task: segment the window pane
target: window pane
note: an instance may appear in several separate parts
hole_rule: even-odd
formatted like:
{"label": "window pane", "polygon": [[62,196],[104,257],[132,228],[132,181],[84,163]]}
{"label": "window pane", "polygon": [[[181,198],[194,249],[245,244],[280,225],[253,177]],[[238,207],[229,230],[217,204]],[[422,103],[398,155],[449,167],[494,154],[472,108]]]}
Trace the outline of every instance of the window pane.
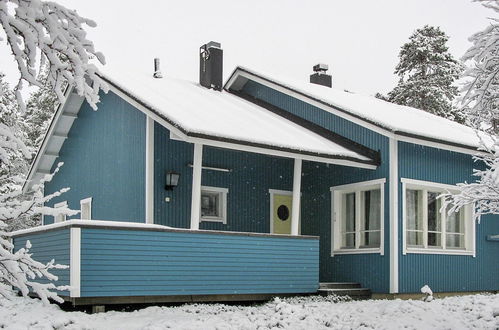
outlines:
{"label": "window pane", "polygon": [[364,248],[376,248],[380,247],[380,231],[375,231],[373,232],[363,232],[361,233],[361,237],[360,246]]}
{"label": "window pane", "polygon": [[350,234],[345,234],[343,235],[342,244],[341,248],[355,248],[355,233],[348,233]]}
{"label": "window pane", "polygon": [[431,247],[441,247],[442,243],[441,242],[441,233],[439,232],[429,232],[428,235],[428,246]]}
{"label": "window pane", "polygon": [[349,232],[354,232],[356,228],[355,227],[355,193],[342,194],[342,213],[341,217],[342,221],[342,233]]}
{"label": "window pane", "polygon": [[381,198],[381,193],[380,189],[375,190],[365,191],[361,192],[361,230],[380,230],[381,226],[381,212],[380,208]]}
{"label": "window pane", "polygon": [[214,217],[220,217],[220,194],[217,192],[202,192],[201,199],[201,216]]}
{"label": "window pane", "polygon": [[456,234],[447,234],[446,237],[446,247],[449,248],[463,248],[464,250],[464,235]]}
{"label": "window pane", "polygon": [[422,230],[422,222],[423,216],[422,212],[423,208],[422,191],[420,190],[416,190],[406,189],[406,211],[407,225],[407,229],[412,230]]}
{"label": "window pane", "polygon": [[439,193],[433,192],[428,191],[427,197],[428,199],[428,231],[434,231],[441,232],[441,214],[440,210],[442,205],[442,200],[437,198],[439,195]]}
{"label": "window pane", "polygon": [[414,246],[423,246],[423,232],[409,231],[407,233],[407,245]]}
{"label": "window pane", "polygon": [[447,214],[447,218],[446,229],[447,232],[456,233],[464,233],[464,210],[461,208],[458,212],[454,212],[450,214]]}

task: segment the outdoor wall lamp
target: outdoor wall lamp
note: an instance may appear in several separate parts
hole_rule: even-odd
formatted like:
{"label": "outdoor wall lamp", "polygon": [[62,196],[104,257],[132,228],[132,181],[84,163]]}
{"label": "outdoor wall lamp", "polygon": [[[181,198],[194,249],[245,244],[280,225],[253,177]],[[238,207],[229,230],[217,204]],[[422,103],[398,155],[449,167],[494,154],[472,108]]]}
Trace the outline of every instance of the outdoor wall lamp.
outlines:
{"label": "outdoor wall lamp", "polygon": [[180,174],[172,171],[168,171],[166,174],[166,182],[165,189],[167,190],[171,190],[178,185]]}

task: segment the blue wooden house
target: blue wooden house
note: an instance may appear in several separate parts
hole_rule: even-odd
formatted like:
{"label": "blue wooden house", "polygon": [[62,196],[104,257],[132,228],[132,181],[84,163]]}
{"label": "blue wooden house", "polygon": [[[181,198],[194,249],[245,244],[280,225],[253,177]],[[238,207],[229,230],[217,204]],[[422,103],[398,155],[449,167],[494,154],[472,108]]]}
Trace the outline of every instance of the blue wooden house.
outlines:
{"label": "blue wooden house", "polygon": [[499,291],[499,219],[488,215],[475,225],[471,205],[449,216],[441,207],[440,193],[456,190],[456,183],[473,181],[472,171],[479,141],[472,129],[422,111],[330,88],[331,79],[320,65],[310,82],[295,82],[237,66],[223,86],[221,80],[221,49],[214,43],[202,48],[200,84],[150,74],[105,70],[102,75],[111,88],[107,94],[102,93],[98,111],[93,111],[81,97],[68,88],[66,102],[59,107],[30,170],[25,190],[61,162],[65,164],[44,190],[48,194],[66,186],[72,188],[50,204],[82,210],[75,218],[45,216],[42,226],[12,233],[16,249],[31,241],[35,258],[71,265],[69,269],[58,271],[59,282],[73,288],[59,294],[75,304],[256,299],[263,296],[317,292],[320,282],[357,282],[377,293],[416,293],[426,283],[436,292]]}

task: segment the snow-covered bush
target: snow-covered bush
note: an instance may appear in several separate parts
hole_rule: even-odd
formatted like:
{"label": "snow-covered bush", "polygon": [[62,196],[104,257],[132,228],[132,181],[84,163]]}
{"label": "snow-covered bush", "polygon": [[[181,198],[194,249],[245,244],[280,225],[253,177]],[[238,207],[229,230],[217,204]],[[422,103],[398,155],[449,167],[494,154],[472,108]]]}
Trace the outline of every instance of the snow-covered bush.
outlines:
{"label": "snow-covered bush", "polygon": [[66,266],[55,264],[54,260],[46,264],[41,263],[33,259],[29,251],[31,245],[28,240],[26,247],[14,252],[8,233],[4,231],[7,223],[23,217],[38,213],[53,215],[62,213],[68,215],[73,215],[79,212],[65,208],[59,208],[56,210],[50,207],[44,206],[44,204],[53,198],[59,196],[68,190],[68,188],[62,189],[52,194],[45,196],[43,194],[43,188],[46,182],[49,182],[57,172],[62,164],[60,163],[53,174],[45,176],[40,183],[34,186],[32,198],[24,200],[20,198],[21,193],[20,189],[11,193],[0,195],[0,296],[9,297],[13,287],[21,292],[25,296],[31,291],[39,296],[44,302],[48,303],[48,299],[52,299],[59,302],[63,301],[50,289],[66,289],[63,287],[57,287],[52,283],[43,284],[35,282],[37,278],[46,278],[52,281],[57,280],[57,276],[50,273],[50,269],[66,268]]}
{"label": "snow-covered bush", "polygon": [[[18,111],[24,112],[25,106],[21,92],[24,83],[41,88],[49,84],[60,102],[64,101],[64,86],[71,86],[96,110],[99,99],[99,89],[108,90],[107,84],[99,78],[97,66],[90,62],[93,58],[104,65],[105,60],[103,55],[95,50],[92,42],[86,38],[85,26],[94,27],[94,22],[54,2],[38,0],[0,0],[0,41],[5,41],[12,53],[19,70],[20,77],[13,91],[14,96],[6,95],[9,102],[14,98],[17,105],[6,107],[4,102],[0,103],[0,186],[0,277],[0,296],[8,297],[12,287],[18,288],[26,296],[30,290],[41,297],[45,303],[51,298],[57,301],[62,301],[51,289],[57,289],[53,283],[41,284],[35,282],[36,278],[44,277],[50,280],[57,280],[56,276],[50,274],[51,269],[63,267],[52,262],[43,264],[33,260],[29,252],[30,244],[14,253],[6,228],[28,216],[38,213],[54,215],[55,210],[44,206],[45,202],[65,192],[66,188],[48,196],[43,196],[43,185],[51,180],[54,174],[48,175],[27,195],[23,195],[19,187],[20,179],[15,163],[31,156],[31,152],[25,144]],[[72,215],[78,212],[58,208],[57,213]],[[6,93],[5,88],[0,88],[0,97]],[[27,114],[33,117],[33,112]]]}
{"label": "snow-covered bush", "polygon": [[433,301],[434,297],[433,296],[433,292],[429,286],[428,285],[424,285],[421,289],[421,293],[425,294],[425,296],[422,301],[429,302]]}

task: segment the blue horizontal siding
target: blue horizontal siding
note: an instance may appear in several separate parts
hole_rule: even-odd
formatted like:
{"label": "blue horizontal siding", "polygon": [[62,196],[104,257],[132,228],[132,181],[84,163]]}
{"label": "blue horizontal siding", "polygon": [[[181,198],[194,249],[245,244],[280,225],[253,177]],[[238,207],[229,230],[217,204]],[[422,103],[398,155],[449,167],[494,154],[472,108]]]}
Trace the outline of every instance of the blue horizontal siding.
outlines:
{"label": "blue horizontal siding", "polygon": [[[40,233],[35,233],[17,237],[14,237],[13,242],[15,251],[25,247],[28,240],[29,240],[32,246],[30,253],[33,259],[44,264],[49,262],[54,259],[56,264],[66,265],[70,266],[70,230],[67,228]],[[58,276],[58,280],[53,283],[57,286],[63,286],[70,285],[70,271],[68,267],[67,269],[54,269],[50,271],[54,275]],[[69,291],[56,291],[58,295],[65,296],[69,296]],[[35,280],[40,283],[50,283],[47,279],[44,278]]]}
{"label": "blue horizontal siding", "polygon": [[[499,290],[499,243],[486,240],[487,235],[499,234],[499,215],[485,215],[479,224],[476,224],[476,257],[470,256],[426,254],[402,254],[403,235],[402,228],[403,221],[402,212],[402,203],[400,203],[399,216],[399,241],[401,241],[399,259],[399,278],[400,292],[419,292],[421,287],[427,284],[436,292]],[[473,156],[404,142],[399,142],[399,177],[454,185],[463,182],[473,182],[477,179],[472,176],[472,169],[482,165],[473,161]],[[399,188],[399,200],[402,201],[402,187],[400,183]]]}
{"label": "blue horizontal siding", "polygon": [[112,296],[162,295],[242,294],[261,293],[297,293],[316,292],[318,285],[318,273],[319,251],[318,240],[281,237],[235,236],[213,233],[160,232],[153,231],[97,229],[82,228],[81,283],[81,297]]}

